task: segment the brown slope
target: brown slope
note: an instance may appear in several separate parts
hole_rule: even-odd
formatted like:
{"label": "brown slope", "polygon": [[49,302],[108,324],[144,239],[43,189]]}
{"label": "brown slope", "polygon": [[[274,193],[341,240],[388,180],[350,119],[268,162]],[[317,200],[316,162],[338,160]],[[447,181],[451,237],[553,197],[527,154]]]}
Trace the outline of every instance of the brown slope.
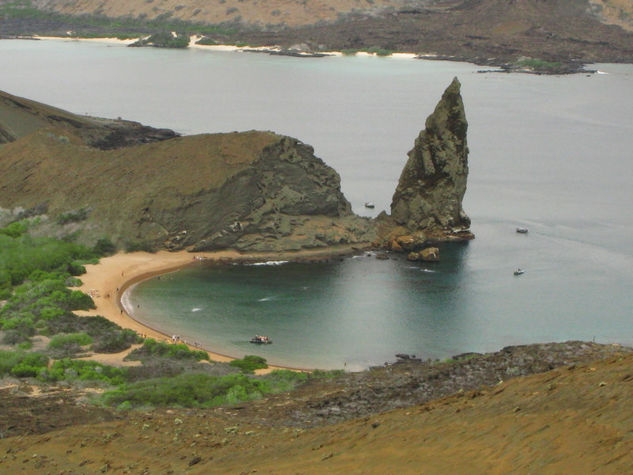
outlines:
{"label": "brown slope", "polygon": [[[119,121],[83,118],[40,104],[11,96],[7,124],[2,130],[11,131],[12,141],[0,146],[0,208],[47,210],[45,224],[67,220],[69,225],[60,230],[44,229],[44,234],[81,232],[80,239],[91,244],[105,235],[120,245],[129,243],[146,248],[192,249],[196,251],[230,247],[253,251],[295,250],[372,241],[373,231],[368,220],[356,217],[340,189],[340,176],[315,155],[313,149],[297,140],[272,133],[254,131],[239,133],[198,135],[131,145],[125,140],[131,136],[141,142],[152,140],[155,129]],[[122,142],[125,146],[104,150],[96,146]],[[16,123],[25,125],[15,134]],[[119,128],[111,133],[110,122]]]}
{"label": "brown slope", "polygon": [[35,3],[41,8],[72,15],[97,14],[113,17],[126,17],[151,19],[166,18],[209,24],[218,24],[228,22],[235,22],[253,26],[284,25],[293,27],[303,25],[335,21],[340,14],[345,14],[355,10],[378,12],[387,7],[399,7],[405,4],[405,0],[309,0],[305,1],[291,0],[231,0],[219,1],[191,0],[166,0],[144,1],[110,0],[106,2],[99,0],[68,1],[64,0],[39,0]]}
{"label": "brown slope", "polygon": [[11,142],[47,127],[54,127],[61,135],[69,134],[82,142],[97,148],[108,149],[163,140],[178,136],[175,132],[165,129],[155,129],[131,121],[104,119],[78,115],[44,104],[0,91],[0,144]]}
{"label": "brown slope", "polygon": [[294,429],[254,424],[239,416],[240,408],[210,411],[177,409],[129,413],[121,420],[72,427],[41,435],[16,437],[0,440],[0,466],[9,473],[94,473],[99,471],[111,473],[263,473],[287,474],[356,473],[432,473],[628,473],[633,463],[633,436],[630,430],[633,419],[630,397],[633,380],[633,356],[617,355],[609,359],[588,364],[579,364],[509,381],[489,388],[462,393],[422,405],[328,426],[309,429]]}
{"label": "brown slope", "polygon": [[604,23],[616,25],[628,31],[633,31],[633,3],[629,0],[589,0],[592,7],[592,11],[598,15]]}

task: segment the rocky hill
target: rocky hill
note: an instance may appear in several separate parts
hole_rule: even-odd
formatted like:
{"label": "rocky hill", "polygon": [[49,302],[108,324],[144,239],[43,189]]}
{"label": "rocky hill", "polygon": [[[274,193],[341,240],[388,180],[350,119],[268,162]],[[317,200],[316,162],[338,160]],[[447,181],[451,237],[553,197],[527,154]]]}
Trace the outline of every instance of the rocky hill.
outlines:
{"label": "rocky hill", "polygon": [[4,93],[0,94],[0,132],[5,145],[0,144],[0,223],[36,215],[41,216],[33,232],[62,237],[71,235],[90,244],[103,236],[128,249],[184,249],[200,251],[230,248],[240,251],[293,251],[341,245],[361,247],[388,244],[398,236],[416,233],[416,250],[422,249],[429,240],[438,241],[472,239],[468,229],[470,222],[460,206],[466,189],[467,169],[466,120],[458,79],[453,80],[415,143],[395,194],[391,217],[383,215],[376,221],[354,215],[340,188],[340,176],[314,154],[313,148],[295,139],[263,131],[178,137],[171,131],[154,129],[134,123],[79,116]]}
{"label": "rocky hill", "polygon": [[294,250],[344,244],[368,243],[376,239],[370,222],[352,214],[350,205],[341,192],[339,175],[313,154],[313,149],[297,140],[268,132],[251,132],[178,137],[171,131],[153,129],[129,122],[82,117],[4,93],[0,97],[0,134],[6,144],[0,146],[0,202],[5,219],[41,214],[40,233],[67,235],[79,232],[80,239],[90,241],[106,236],[122,246],[151,249],[188,249],[197,251],[231,247],[238,250],[261,251]]}

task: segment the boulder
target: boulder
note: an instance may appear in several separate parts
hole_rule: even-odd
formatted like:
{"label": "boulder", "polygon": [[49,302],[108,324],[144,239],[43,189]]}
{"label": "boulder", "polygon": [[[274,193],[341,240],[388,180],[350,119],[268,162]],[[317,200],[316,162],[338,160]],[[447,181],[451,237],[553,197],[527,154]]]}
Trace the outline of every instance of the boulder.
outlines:
{"label": "boulder", "polygon": [[435,247],[430,247],[422,250],[419,254],[419,260],[426,262],[436,262],[440,260],[439,248]]}
{"label": "boulder", "polygon": [[397,239],[393,239],[389,244],[388,246],[392,251],[397,252],[404,252],[404,250],[400,244],[398,243]]}
{"label": "boulder", "polygon": [[417,252],[410,252],[409,254],[408,252],[407,259],[409,261],[418,261],[420,258],[420,254]]}
{"label": "boulder", "polygon": [[424,245],[426,241],[426,237],[422,234],[417,233],[412,235],[404,235],[396,237],[395,241],[403,250],[411,252],[420,250]]}

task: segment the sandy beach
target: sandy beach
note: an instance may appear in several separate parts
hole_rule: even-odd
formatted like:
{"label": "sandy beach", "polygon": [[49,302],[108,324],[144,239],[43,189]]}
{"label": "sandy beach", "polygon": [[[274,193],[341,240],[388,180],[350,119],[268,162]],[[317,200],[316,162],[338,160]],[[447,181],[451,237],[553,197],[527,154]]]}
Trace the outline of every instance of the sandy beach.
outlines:
{"label": "sandy beach", "polygon": [[[171,342],[171,336],[137,321],[125,309],[121,302],[121,298],[126,289],[135,284],[152,277],[205,261],[265,260],[287,260],[326,257],[352,253],[355,249],[350,246],[278,254],[241,254],[232,250],[192,254],[187,251],[147,253],[148,252],[120,253],[100,259],[99,264],[85,265],[86,273],[78,277],[83,283],[78,289],[91,296],[96,306],[94,310],[73,312],[79,316],[100,315],[124,328],[134,330],[140,335],[160,341]],[[201,348],[207,351],[212,361],[227,362],[236,358],[215,352],[211,349]],[[282,368],[270,365],[270,370]],[[297,368],[282,367],[288,370]]]}
{"label": "sandy beach", "polygon": [[[282,48],[278,46],[243,46],[219,44],[215,45],[204,45],[196,43],[203,37],[198,35],[191,35],[189,41],[188,48],[211,51],[228,52],[245,52],[259,51],[263,52],[274,51],[282,51]],[[40,40],[69,41],[75,41],[101,43],[116,45],[127,46],[139,40],[141,38],[121,39],[113,37],[94,38],[74,37],[62,37],[42,36],[34,35],[33,38]],[[437,55],[433,54],[422,55],[415,53],[398,52],[383,56],[394,59],[415,59],[422,56],[433,58]],[[349,56],[382,58],[377,53],[365,51],[359,51],[348,55]],[[342,51],[323,51],[322,53],[328,56],[337,57],[342,57],[346,56]]]}

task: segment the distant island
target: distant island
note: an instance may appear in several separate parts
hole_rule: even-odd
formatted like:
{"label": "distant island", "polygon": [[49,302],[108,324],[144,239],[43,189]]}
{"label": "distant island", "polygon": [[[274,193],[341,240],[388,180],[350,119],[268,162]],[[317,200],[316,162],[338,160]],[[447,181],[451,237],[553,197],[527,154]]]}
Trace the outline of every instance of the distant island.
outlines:
{"label": "distant island", "polygon": [[138,39],[135,46],[186,47],[193,35],[200,44],[225,44],[268,48],[278,54],[318,56],[331,50],[352,54],[361,51],[384,56],[397,52],[412,53],[424,58],[466,61],[509,72],[516,71],[543,74],[560,74],[584,71],[584,64],[600,62],[633,63],[633,8],[630,3],[613,0],[523,0],[519,2],[452,0],[436,0],[414,4],[403,0],[373,0],[364,4],[350,0],[343,0],[331,6],[315,0],[274,3],[241,2],[217,3],[184,0],[176,5],[136,0],[130,2],[74,1],[48,0],[36,2],[29,1],[0,3],[3,38],[28,37],[35,35],[66,37],[113,37]]}

